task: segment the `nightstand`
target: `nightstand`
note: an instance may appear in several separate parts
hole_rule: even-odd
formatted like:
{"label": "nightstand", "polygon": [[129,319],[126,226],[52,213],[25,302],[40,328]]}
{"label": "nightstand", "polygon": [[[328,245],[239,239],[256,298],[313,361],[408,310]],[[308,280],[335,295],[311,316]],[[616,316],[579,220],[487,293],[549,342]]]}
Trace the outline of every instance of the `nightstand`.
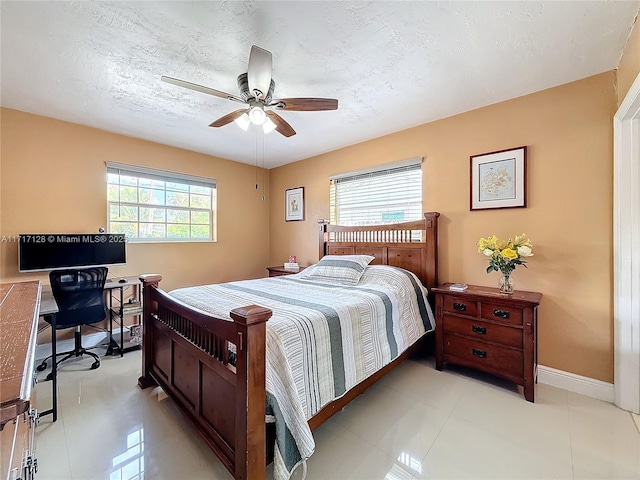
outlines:
{"label": "nightstand", "polygon": [[534,384],[537,377],[537,313],[542,294],[534,292],[516,291],[512,294],[503,294],[496,288],[469,285],[464,292],[452,291],[448,289],[449,283],[432,289],[435,294],[436,306],[436,370],[442,370],[445,362],[462,365],[484,371],[512,381],[523,387],[525,399],[534,403]]}
{"label": "nightstand", "polygon": [[272,266],[267,268],[269,273],[268,277],[273,277],[289,275],[299,273],[307,267],[301,267],[298,269],[286,269],[282,266]]}

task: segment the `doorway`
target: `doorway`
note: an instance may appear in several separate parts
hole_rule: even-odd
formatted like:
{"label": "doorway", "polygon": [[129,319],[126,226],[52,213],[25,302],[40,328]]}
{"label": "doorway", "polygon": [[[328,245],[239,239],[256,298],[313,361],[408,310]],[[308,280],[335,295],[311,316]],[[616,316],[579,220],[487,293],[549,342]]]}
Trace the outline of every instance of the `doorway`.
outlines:
{"label": "doorway", "polygon": [[614,320],[614,380],[615,402],[619,407],[640,414],[640,73],[636,78],[614,117],[614,209],[613,214]]}

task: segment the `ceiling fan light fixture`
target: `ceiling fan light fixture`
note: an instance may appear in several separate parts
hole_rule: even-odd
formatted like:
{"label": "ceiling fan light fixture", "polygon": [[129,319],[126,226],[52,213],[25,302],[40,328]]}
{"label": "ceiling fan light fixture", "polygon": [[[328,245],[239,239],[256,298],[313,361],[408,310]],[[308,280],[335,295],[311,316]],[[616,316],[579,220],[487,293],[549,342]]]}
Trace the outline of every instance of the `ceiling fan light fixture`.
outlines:
{"label": "ceiling fan light fixture", "polygon": [[245,131],[247,131],[249,126],[251,123],[251,121],[248,114],[245,112],[239,117],[234,120],[237,125]]}
{"label": "ceiling fan light fixture", "polygon": [[255,125],[261,125],[265,122],[266,114],[262,108],[258,106],[255,106],[250,108],[248,115],[251,122]]}
{"label": "ceiling fan light fixture", "polygon": [[267,134],[271,132],[277,128],[276,124],[267,116],[262,126],[264,133]]}

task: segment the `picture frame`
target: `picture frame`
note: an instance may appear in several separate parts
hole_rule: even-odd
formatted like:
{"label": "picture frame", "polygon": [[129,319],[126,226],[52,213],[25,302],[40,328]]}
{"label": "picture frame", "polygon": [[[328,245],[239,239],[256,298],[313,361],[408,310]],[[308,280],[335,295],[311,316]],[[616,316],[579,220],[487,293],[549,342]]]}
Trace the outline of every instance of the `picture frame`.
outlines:
{"label": "picture frame", "polygon": [[526,146],[514,148],[470,156],[470,210],[498,209],[509,208],[526,208]]}
{"label": "picture frame", "polygon": [[304,214],[304,187],[298,187],[294,188],[288,189],[285,192],[285,221],[303,221],[305,217]]}

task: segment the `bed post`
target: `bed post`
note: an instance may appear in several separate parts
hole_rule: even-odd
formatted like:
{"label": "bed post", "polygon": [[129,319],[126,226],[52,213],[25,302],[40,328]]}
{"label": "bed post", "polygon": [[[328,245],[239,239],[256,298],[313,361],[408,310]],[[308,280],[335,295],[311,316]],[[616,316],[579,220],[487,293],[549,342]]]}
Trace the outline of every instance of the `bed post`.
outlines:
{"label": "bed post", "polygon": [[149,370],[153,360],[153,329],[150,324],[151,322],[151,315],[157,311],[157,303],[151,299],[151,292],[158,287],[159,282],[162,280],[162,276],[158,274],[143,274],[139,278],[143,284],[143,329],[142,360],[142,367],[141,376],[138,380],[138,385],[143,389],[156,385],[156,383],[149,374]]}
{"label": "bed post", "polygon": [[319,252],[318,260],[322,259],[326,252],[326,242],[328,241],[327,234],[327,225],[329,224],[329,220],[323,219],[317,219],[319,236],[318,238]]}
{"label": "bed post", "polygon": [[438,250],[437,246],[438,238],[438,230],[437,232],[439,212],[424,212],[425,222],[425,229],[427,253],[427,257],[426,266],[427,270],[426,275],[427,283],[426,285],[429,289],[438,285],[438,280],[437,276],[438,270],[437,266],[438,262]]}
{"label": "bed post", "polygon": [[235,476],[236,480],[266,479],[266,427],[265,423],[266,405],[265,367],[266,363],[266,322],[273,313],[267,308],[252,305],[247,307],[238,308],[231,311],[230,315],[238,328],[238,334],[236,362],[236,411]]}

